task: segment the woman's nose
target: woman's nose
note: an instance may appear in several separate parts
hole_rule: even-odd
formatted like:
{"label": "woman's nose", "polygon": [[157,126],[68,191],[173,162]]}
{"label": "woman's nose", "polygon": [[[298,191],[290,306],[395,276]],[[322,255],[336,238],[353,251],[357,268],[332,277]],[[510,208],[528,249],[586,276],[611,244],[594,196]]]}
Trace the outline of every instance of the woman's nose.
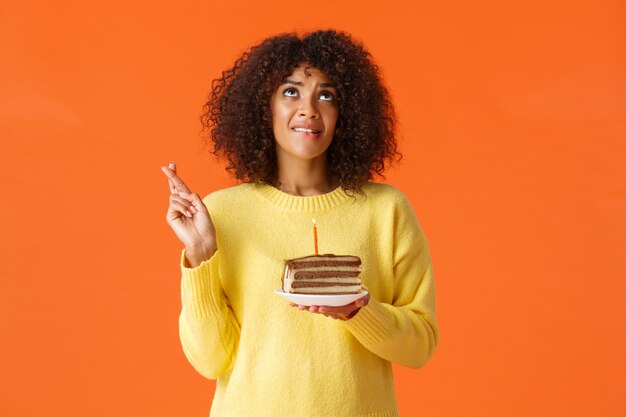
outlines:
{"label": "woman's nose", "polygon": [[318,116],[318,111],[315,103],[314,100],[310,99],[304,99],[300,101],[300,106],[298,110],[299,115],[302,116],[310,115],[311,117]]}

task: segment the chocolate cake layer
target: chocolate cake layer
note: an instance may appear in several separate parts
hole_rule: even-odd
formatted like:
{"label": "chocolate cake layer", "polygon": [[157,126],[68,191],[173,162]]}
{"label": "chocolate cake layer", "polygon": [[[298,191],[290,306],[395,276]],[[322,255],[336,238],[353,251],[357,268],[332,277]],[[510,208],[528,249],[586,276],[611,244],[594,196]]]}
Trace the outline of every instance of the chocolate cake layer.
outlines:
{"label": "chocolate cake layer", "polygon": [[307,278],[303,280],[295,280],[292,282],[300,282],[304,281],[311,282],[315,282],[332,283],[339,282],[355,284],[359,284],[361,281],[360,277],[343,277],[339,278],[335,277],[330,277],[326,278]]}
{"label": "chocolate cake layer", "polygon": [[358,266],[362,263],[359,257],[348,255],[338,255],[326,254],[324,255],[303,257],[286,261],[287,265],[292,269],[298,269],[304,267],[325,267]]}
{"label": "chocolate cake layer", "polygon": [[324,293],[318,292],[303,292],[300,294],[319,295],[339,295],[354,294],[358,294],[362,291],[358,290],[360,291],[344,292],[322,292]]}
{"label": "chocolate cake layer", "polygon": [[294,261],[288,262],[289,267],[293,269],[297,269],[307,267],[339,267],[343,266],[350,267],[355,267],[360,265],[360,261],[342,261],[322,260],[317,261],[310,261],[304,262]]}
{"label": "chocolate cake layer", "polygon": [[338,286],[352,286],[355,284],[351,283],[342,283],[338,282],[332,283],[317,282],[305,281],[297,281],[292,284],[292,288],[308,288],[306,287],[313,288],[327,287]]}
{"label": "chocolate cake layer", "polygon": [[328,270],[320,271],[295,271],[294,277],[296,280],[310,278],[329,278],[354,277],[358,277],[361,271],[357,270],[345,271]]}

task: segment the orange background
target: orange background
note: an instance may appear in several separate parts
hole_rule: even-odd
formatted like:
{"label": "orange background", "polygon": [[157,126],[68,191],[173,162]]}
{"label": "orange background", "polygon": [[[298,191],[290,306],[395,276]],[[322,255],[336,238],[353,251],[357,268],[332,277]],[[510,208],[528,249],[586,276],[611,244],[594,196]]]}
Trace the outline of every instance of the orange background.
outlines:
{"label": "orange background", "polygon": [[48,2],[4,0],[0,9],[0,136],[2,140],[0,305],[1,335],[0,416],[207,416],[215,386],[189,366],[179,345],[177,322],[180,306],[179,242],[165,221],[169,190],[160,165],[176,160],[181,177],[200,195],[235,184],[213,158],[201,150],[199,115],[212,81],[248,47],[278,32],[332,27],[346,31],[364,42],[382,68],[399,113],[402,159],[385,178],[408,195],[428,237],[435,269],[441,342],[430,362],[419,371],[395,366],[400,409],[402,416],[626,416],[626,364],[623,239],[626,234],[625,138],[626,134],[626,7],[623,1],[504,1],[354,2],[252,2],[164,1]]}

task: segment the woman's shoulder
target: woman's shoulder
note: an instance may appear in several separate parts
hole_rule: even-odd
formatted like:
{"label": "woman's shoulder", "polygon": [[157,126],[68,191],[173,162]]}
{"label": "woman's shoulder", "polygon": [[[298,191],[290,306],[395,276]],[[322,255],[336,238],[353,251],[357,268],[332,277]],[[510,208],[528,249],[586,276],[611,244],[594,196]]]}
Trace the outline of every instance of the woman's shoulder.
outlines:
{"label": "woman's shoulder", "polygon": [[367,182],[362,186],[362,190],[365,192],[368,197],[371,196],[377,199],[389,202],[402,202],[407,200],[407,198],[403,192],[398,188],[390,184],[385,183],[371,182]]}
{"label": "woman's shoulder", "polygon": [[373,210],[380,211],[392,210],[392,211],[400,213],[414,213],[413,205],[410,200],[404,192],[395,186],[385,183],[367,182],[362,188],[366,195],[367,196],[365,204],[370,206]]}

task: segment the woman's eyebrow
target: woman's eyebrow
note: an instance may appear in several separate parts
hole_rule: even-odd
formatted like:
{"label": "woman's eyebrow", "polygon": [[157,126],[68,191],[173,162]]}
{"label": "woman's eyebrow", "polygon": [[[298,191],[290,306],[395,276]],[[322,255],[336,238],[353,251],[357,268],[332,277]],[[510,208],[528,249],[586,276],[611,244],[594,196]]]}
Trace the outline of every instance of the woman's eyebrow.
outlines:
{"label": "woman's eyebrow", "polygon": [[[303,82],[295,81],[287,79],[285,79],[284,81],[283,79],[283,84],[290,84],[299,86],[303,86],[304,84]],[[319,86],[323,88],[325,87],[329,87],[336,88],[335,84],[331,83],[321,83]]]}

